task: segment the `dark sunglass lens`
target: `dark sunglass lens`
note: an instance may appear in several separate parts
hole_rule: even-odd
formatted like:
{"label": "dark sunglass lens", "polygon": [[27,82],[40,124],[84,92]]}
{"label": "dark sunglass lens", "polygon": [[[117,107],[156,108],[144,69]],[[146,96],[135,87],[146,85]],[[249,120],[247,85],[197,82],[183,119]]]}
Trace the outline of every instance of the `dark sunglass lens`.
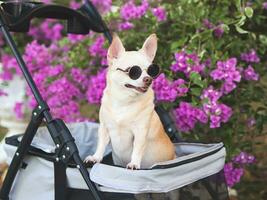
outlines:
{"label": "dark sunglass lens", "polygon": [[135,66],[131,67],[131,68],[129,72],[129,77],[134,80],[136,80],[141,76],[142,72],[141,68],[138,66]]}
{"label": "dark sunglass lens", "polygon": [[153,77],[151,78],[156,78],[159,74],[160,73],[160,69],[158,65],[154,64],[151,64],[148,68],[147,72],[149,76]]}

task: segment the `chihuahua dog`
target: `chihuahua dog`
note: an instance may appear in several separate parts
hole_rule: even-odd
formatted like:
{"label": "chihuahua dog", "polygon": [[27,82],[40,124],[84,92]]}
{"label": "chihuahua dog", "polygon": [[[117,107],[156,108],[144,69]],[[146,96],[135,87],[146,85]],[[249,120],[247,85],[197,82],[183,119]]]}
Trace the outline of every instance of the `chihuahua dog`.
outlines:
{"label": "chihuahua dog", "polygon": [[126,51],[119,37],[114,35],[112,43],[108,50],[107,57],[108,61],[107,84],[103,94],[99,116],[100,124],[98,132],[98,142],[96,151],[94,155],[89,155],[84,162],[101,162],[107,144],[111,141],[112,149],[112,156],[115,164],[131,169],[150,168],[154,163],[170,160],[175,158],[174,146],[165,132],[162,124],[157,114],[154,109],[154,93],[151,87],[152,81],[160,72],[159,67],[152,63],[154,59],[157,49],[157,36],[152,33],[146,40],[140,50],[136,51]]}

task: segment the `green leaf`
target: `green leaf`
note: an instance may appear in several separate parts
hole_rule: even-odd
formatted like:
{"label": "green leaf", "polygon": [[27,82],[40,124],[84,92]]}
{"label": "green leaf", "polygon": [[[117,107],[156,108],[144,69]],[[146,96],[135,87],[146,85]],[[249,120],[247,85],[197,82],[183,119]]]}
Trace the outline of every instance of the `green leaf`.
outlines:
{"label": "green leaf", "polygon": [[171,51],[176,51],[180,48],[178,47],[184,46],[185,42],[187,41],[187,37],[183,37],[185,38],[182,38],[178,40],[171,43]]}
{"label": "green leaf", "polygon": [[246,20],[246,16],[244,15],[242,15],[242,16],[238,22],[237,21],[236,26],[240,27],[244,25]]}
{"label": "green leaf", "polygon": [[224,31],[224,32],[228,33],[230,29],[228,25],[224,24],[221,24],[220,26]]}
{"label": "green leaf", "polygon": [[235,2],[237,9],[239,9],[240,11],[241,7],[241,0],[235,0]]}
{"label": "green leaf", "polygon": [[240,33],[241,34],[247,34],[249,32],[245,30],[238,26],[234,26],[236,27],[236,31]]}
{"label": "green leaf", "polygon": [[192,72],[191,74],[190,72],[190,79],[193,83],[194,82],[198,80],[201,80],[201,78],[200,74],[196,72]]}
{"label": "green leaf", "polygon": [[195,84],[201,87],[202,89],[204,87],[204,83],[201,78],[200,74],[196,72],[192,72],[190,75],[190,80]]}
{"label": "green leaf", "polygon": [[192,99],[192,105],[194,106],[198,106],[198,99],[195,97],[193,95],[191,101]]}
{"label": "green leaf", "polygon": [[200,88],[190,88],[192,94],[196,96],[200,96],[202,91],[202,89]]}
{"label": "green leaf", "polygon": [[245,13],[248,18],[252,18],[253,14],[253,9],[250,7],[246,7],[245,9]]}

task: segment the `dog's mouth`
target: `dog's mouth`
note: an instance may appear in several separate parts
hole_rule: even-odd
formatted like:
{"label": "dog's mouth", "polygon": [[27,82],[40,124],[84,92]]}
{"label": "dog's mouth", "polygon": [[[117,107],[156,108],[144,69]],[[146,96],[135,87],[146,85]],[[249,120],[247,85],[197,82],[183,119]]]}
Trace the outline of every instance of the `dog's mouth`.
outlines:
{"label": "dog's mouth", "polygon": [[125,87],[134,89],[138,91],[138,92],[145,93],[148,89],[149,86],[138,87],[130,84],[125,84]]}

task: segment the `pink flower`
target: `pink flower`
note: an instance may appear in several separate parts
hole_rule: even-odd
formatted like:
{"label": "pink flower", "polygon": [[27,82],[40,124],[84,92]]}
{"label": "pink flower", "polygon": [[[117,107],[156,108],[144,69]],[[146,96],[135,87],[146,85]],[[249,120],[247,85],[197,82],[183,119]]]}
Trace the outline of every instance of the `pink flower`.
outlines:
{"label": "pink flower", "polygon": [[184,80],[183,79],[179,79],[173,82],[171,82],[167,79],[163,73],[162,72],[153,82],[153,87],[157,101],[166,101],[173,102],[178,96],[182,96],[186,94],[188,92],[188,88],[184,85],[186,84]]}
{"label": "pink flower", "polygon": [[249,64],[248,68],[243,71],[243,78],[246,80],[251,80],[258,81],[259,79],[259,74],[255,72],[254,68],[250,65]]}
{"label": "pink flower", "polygon": [[147,11],[149,7],[149,4],[147,0],[142,0],[142,1],[141,5],[137,6],[136,6],[132,0],[130,1],[129,1],[121,7],[120,12],[121,18],[127,21],[130,20],[135,19],[139,19],[146,14]]}
{"label": "pink flower", "polygon": [[170,67],[173,72],[183,72],[188,78],[192,72],[202,73],[204,71],[205,67],[205,65],[201,63],[197,55],[198,54],[193,53],[189,54],[184,51],[179,52],[175,53],[175,58],[176,62]]}
{"label": "pink flower", "polygon": [[231,58],[225,61],[218,61],[217,64],[217,68],[210,73],[210,75],[213,79],[214,80],[220,80],[224,81],[223,85],[221,89],[224,94],[227,94],[231,92],[232,90],[236,88],[236,82],[240,82],[241,78],[241,76],[240,72],[237,68],[236,66],[237,64],[237,59],[235,58]]}
{"label": "pink flower", "polygon": [[208,122],[208,118],[204,111],[202,109],[195,107],[193,107],[190,103],[184,102],[180,102],[179,107],[174,110],[174,112],[176,123],[178,127],[178,129],[184,132],[188,132],[194,128],[197,122],[206,123]]}
{"label": "pink flower", "polygon": [[106,70],[101,70],[103,71],[99,71],[97,75],[91,77],[88,84],[88,88],[86,93],[87,99],[88,102],[94,104],[99,104],[101,101],[103,94],[103,92],[106,86]]}
{"label": "pink flower", "polygon": [[248,63],[258,63],[260,62],[260,58],[258,57],[257,52],[253,49],[252,49],[248,52],[242,53],[240,57],[242,61],[244,61]]}
{"label": "pink flower", "polygon": [[129,30],[133,28],[134,26],[134,24],[130,22],[126,21],[127,22],[123,22],[119,24],[119,30]]}
{"label": "pink flower", "polygon": [[166,20],[167,18],[165,9],[162,7],[156,7],[158,8],[153,8],[152,11],[153,15],[156,17],[158,22],[161,22]]}

